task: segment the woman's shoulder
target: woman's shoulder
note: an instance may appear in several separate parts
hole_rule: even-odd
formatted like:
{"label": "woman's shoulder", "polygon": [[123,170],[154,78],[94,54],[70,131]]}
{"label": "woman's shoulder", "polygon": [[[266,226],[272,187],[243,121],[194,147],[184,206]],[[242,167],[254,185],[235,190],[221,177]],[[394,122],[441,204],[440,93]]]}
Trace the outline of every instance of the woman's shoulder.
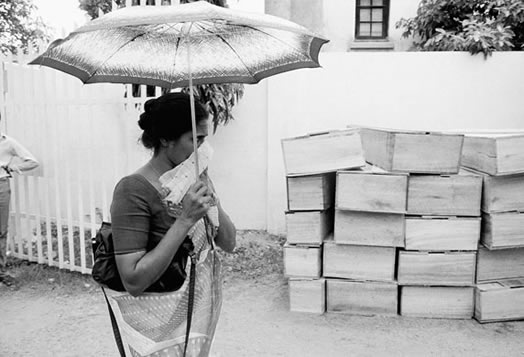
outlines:
{"label": "woman's shoulder", "polygon": [[134,192],[135,194],[140,192],[150,194],[155,192],[154,189],[148,181],[140,173],[134,173],[129,175],[122,177],[118,182],[115,187],[115,193],[121,192],[125,193],[126,192]]}

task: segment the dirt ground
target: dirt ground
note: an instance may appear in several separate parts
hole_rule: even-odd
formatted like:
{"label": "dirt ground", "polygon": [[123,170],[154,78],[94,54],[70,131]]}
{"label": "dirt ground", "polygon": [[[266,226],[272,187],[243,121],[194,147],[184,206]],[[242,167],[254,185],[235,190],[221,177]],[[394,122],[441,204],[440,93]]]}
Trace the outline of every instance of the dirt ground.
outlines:
{"label": "dirt ground", "polygon": [[[224,284],[224,301],[213,349],[214,357],[289,356],[474,356],[524,356],[524,322],[480,324],[473,320],[455,320],[421,319],[401,317],[371,317],[336,314],[317,315],[289,312],[287,283],[279,267],[267,272],[267,264],[247,264],[256,274],[235,274],[235,268],[226,258],[225,267],[229,273]],[[19,285],[13,289],[0,285],[0,356],[5,357],[65,357],[118,356],[106,307],[101,291],[91,284],[89,279],[78,274],[50,273],[45,269],[28,266],[17,270]],[[245,254],[232,257],[241,261],[249,254],[257,251],[261,257],[279,244],[258,236],[247,239],[240,247]],[[34,279],[26,278],[29,273]]]}

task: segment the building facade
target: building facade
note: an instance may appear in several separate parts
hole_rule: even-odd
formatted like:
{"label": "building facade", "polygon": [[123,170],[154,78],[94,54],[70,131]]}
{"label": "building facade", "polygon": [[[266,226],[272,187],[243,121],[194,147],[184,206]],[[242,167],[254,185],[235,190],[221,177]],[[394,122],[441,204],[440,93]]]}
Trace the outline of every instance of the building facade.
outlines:
{"label": "building facade", "polygon": [[409,18],[415,16],[420,0],[265,0],[265,13],[281,17],[293,21],[330,40],[328,44],[323,47],[323,51],[337,52],[360,51],[404,51],[409,50],[412,40],[402,38],[402,30],[396,28],[396,23],[402,18]]}

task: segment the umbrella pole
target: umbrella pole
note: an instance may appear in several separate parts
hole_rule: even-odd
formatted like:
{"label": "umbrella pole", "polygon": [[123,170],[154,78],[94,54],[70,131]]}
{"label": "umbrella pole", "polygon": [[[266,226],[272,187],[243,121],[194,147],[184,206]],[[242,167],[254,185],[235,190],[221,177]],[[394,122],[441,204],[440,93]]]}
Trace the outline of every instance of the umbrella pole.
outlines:
{"label": "umbrella pole", "polygon": [[[197,182],[199,178],[199,168],[198,151],[197,153],[198,146],[196,128],[195,108],[194,99],[193,82],[192,78],[191,63],[191,48],[190,41],[188,41],[187,60],[188,66],[189,80],[190,102],[191,115],[192,127],[193,147],[195,160],[195,178]],[[189,33],[191,25],[188,30],[188,39],[189,37]]]}

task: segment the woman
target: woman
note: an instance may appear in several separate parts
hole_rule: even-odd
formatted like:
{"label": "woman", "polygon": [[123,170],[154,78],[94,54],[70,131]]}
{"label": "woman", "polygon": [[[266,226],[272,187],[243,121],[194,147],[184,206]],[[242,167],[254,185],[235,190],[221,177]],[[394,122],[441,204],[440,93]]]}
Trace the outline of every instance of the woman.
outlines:
{"label": "woman", "polygon": [[[187,279],[181,289],[171,293],[144,293],[167,270],[186,237],[191,238],[198,261],[196,265],[196,281],[191,331],[187,354],[193,356],[208,356],[221,304],[220,266],[214,247],[215,243],[227,252],[232,252],[235,246],[235,227],[217,199],[206,169],[197,182],[192,182],[179,205],[168,208],[165,199],[168,193],[160,182],[160,177],[179,166],[191,164],[188,160],[193,151],[193,140],[191,124],[190,97],[182,93],[168,93],[158,98],[146,101],[145,112],[140,116],[139,125],[143,132],[141,139],[143,145],[153,151],[153,157],[134,173],[123,178],[116,186],[111,207],[113,239],[117,265],[127,294],[113,297],[113,302],[120,314],[121,329],[132,356],[147,356],[154,355],[179,356],[183,355],[189,294]],[[208,134],[208,113],[202,104],[195,102],[197,144],[201,146]],[[207,217],[212,209],[218,212],[218,222],[213,225]]]}

